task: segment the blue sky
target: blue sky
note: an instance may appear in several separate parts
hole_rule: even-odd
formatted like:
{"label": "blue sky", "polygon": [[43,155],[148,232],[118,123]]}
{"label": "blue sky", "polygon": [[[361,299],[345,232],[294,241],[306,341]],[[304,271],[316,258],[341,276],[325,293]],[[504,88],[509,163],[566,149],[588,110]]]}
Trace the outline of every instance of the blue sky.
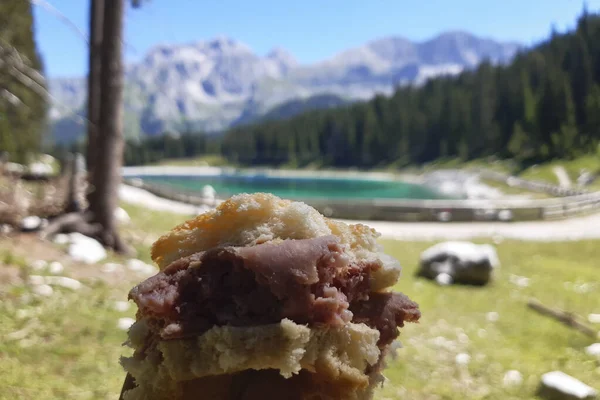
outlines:
{"label": "blue sky", "polygon": [[[553,23],[560,32],[572,26],[583,5],[583,0],[301,0],[151,0],[140,10],[128,9],[126,23],[126,58],[129,63],[140,59],[149,48],[160,43],[184,43],[207,39],[220,35],[225,35],[246,43],[257,53],[263,55],[276,46],[288,49],[301,63],[310,63],[327,58],[338,52],[376,38],[393,35],[403,36],[413,40],[424,40],[446,30],[464,30],[482,36],[531,44],[547,37]],[[36,36],[46,67],[46,73],[51,77],[84,75],[87,68],[85,41],[77,32],[48,11],[35,6]],[[87,34],[88,0],[47,0]],[[587,0],[590,11],[600,10],[600,0]]]}

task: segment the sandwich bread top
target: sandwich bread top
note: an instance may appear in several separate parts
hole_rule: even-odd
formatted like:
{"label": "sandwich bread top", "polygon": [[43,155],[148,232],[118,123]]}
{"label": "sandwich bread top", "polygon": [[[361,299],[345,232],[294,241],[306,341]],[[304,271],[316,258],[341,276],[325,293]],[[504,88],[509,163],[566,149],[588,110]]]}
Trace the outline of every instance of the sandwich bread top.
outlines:
{"label": "sandwich bread top", "polygon": [[344,247],[347,255],[357,261],[380,262],[382,266],[372,278],[371,286],[373,291],[379,291],[394,285],[399,278],[401,269],[398,261],[384,254],[377,240],[379,233],[363,224],[348,224],[327,218],[312,207],[302,202],[285,200],[271,194],[261,193],[235,195],[222,203],[214,210],[202,214],[176,227],[158,239],[152,246],[151,255],[161,270],[181,258],[217,247],[234,246],[246,247],[264,243],[275,243],[289,239],[310,239],[330,235],[336,235]]}

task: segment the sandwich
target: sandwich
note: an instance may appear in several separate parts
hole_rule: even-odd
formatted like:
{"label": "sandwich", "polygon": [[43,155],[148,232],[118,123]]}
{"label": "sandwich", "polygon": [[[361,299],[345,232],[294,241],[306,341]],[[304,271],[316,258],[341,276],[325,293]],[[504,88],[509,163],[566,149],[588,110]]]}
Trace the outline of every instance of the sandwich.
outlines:
{"label": "sandwich", "polygon": [[271,194],[257,193],[236,195],[220,204],[215,210],[203,214],[174,228],[153,244],[151,254],[160,271],[131,289],[129,297],[138,307],[136,321],[129,330],[127,344],[134,349],[132,356],[122,358],[121,363],[128,374],[120,397],[125,400],[260,399],[324,400],[331,399],[366,400],[372,398],[374,389],[383,381],[384,358],[405,322],[417,322],[421,316],[418,305],[406,296],[391,290],[400,277],[401,268],[398,261],[382,252],[376,231],[362,224],[350,225],[325,217],[305,203],[285,200]]}

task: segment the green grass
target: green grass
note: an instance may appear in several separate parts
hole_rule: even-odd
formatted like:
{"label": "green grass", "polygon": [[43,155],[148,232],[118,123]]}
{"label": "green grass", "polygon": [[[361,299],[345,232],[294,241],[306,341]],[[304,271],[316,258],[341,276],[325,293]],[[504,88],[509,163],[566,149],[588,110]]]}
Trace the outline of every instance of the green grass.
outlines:
{"label": "green grass", "polygon": [[[586,169],[593,173],[600,173],[600,156],[596,155],[587,155],[571,160],[557,160],[530,167],[521,172],[519,176],[526,179],[530,179],[546,181],[554,184],[558,184],[558,179],[553,171],[553,167],[560,166],[564,167],[572,182],[575,183],[582,169]],[[595,182],[591,188],[600,189],[600,182]]]}
{"label": "green grass", "polygon": [[[548,243],[506,241],[497,246],[502,265],[493,284],[484,288],[455,286],[443,288],[414,276],[420,253],[433,243],[383,241],[386,252],[398,258],[404,267],[403,275],[397,288],[419,302],[423,315],[421,322],[404,327],[400,338],[404,346],[395,361],[391,359],[386,374],[389,380],[377,395],[377,399],[532,399],[541,374],[558,368],[600,389],[600,362],[584,354],[583,348],[594,341],[579,333],[526,308],[527,298],[535,297],[549,306],[563,308],[581,315],[600,311],[600,272],[597,260],[599,241]],[[32,299],[27,285],[14,286],[8,291],[0,291],[0,399],[117,399],[124,376],[118,357],[129,352],[122,346],[127,334],[115,328],[118,318],[135,316],[134,306],[124,313],[112,309],[113,300],[125,300],[127,292],[139,277],[124,277],[119,283],[111,285],[84,281],[88,289],[77,292],[57,289],[58,295],[42,301]],[[160,234],[185,219],[181,215],[144,211],[141,207],[124,206],[134,221],[128,232],[143,240]],[[523,372],[524,382],[520,388],[503,388],[502,377],[510,368]],[[455,356],[463,351],[472,357],[468,368],[460,369],[455,362]],[[510,282],[511,274],[530,278],[530,286],[521,288]],[[21,265],[25,262],[16,257],[3,255],[0,261]],[[7,335],[25,329],[24,338],[7,340]],[[498,312],[499,320],[492,323],[485,318],[488,312]],[[587,284],[586,291],[581,293],[582,284]],[[137,248],[145,247],[137,241]]]}
{"label": "green grass", "polygon": [[[406,243],[386,241],[385,250],[398,258],[404,266],[403,278],[397,288],[419,302],[423,315],[420,325],[404,327],[401,339],[405,347],[398,352],[398,360],[390,362],[387,374],[389,381],[380,394],[380,398],[434,399],[533,399],[541,374],[557,368],[589,384],[600,383],[600,363],[585,354],[584,348],[595,341],[546,317],[538,315],[526,307],[527,300],[533,296],[548,306],[565,309],[584,316],[593,312],[600,312],[600,270],[595,260],[599,241],[552,243],[542,243],[507,241],[497,247],[502,264],[492,285],[485,288],[462,287],[458,286],[440,288],[431,282],[414,279],[419,253],[427,247],[429,243]],[[517,388],[504,388],[502,384],[504,373],[513,368],[523,373],[524,384]],[[463,352],[471,355],[471,364],[466,368],[461,368],[454,363],[456,355]],[[511,274],[528,277],[531,284],[527,287],[521,288],[510,282]],[[488,312],[498,312],[499,319],[496,323],[485,319]],[[586,293],[576,291],[583,284],[588,284]]]}
{"label": "green grass", "polygon": [[487,179],[481,179],[481,182],[491,187],[499,189],[503,194],[510,195],[526,195],[530,198],[535,199],[539,199],[552,198],[553,196],[545,193],[530,191],[518,187],[510,186],[504,182],[500,182],[495,180]]}
{"label": "green grass", "polygon": [[482,159],[476,159],[467,161],[457,158],[447,158],[434,161],[420,166],[408,167],[408,170],[414,169],[429,172],[444,169],[478,169],[480,168],[508,174],[513,170],[514,166],[512,160]]}
{"label": "green grass", "polygon": [[544,181],[555,185],[559,184],[558,178],[552,169],[556,166],[563,165],[559,162],[550,162],[544,164],[531,166],[517,175],[524,179],[540,181]]}
{"label": "green grass", "polygon": [[11,291],[0,296],[0,399],[117,399],[124,376],[118,364],[120,355],[128,355],[128,349],[121,346],[126,338],[126,333],[116,328],[118,317],[134,317],[135,312],[133,308],[124,313],[113,310],[114,300],[125,300],[128,287],[135,283],[130,280],[112,287],[103,284],[83,281],[87,287],[79,292],[57,289],[51,298],[34,299],[26,285],[13,286]]}
{"label": "green grass", "polygon": [[166,212],[158,212],[134,205],[124,203],[120,206],[128,213],[134,223],[123,228],[125,235],[135,238],[132,243],[137,253],[137,257],[146,262],[151,262],[150,253],[150,245],[161,235],[165,233],[178,224],[188,219],[183,215]]}

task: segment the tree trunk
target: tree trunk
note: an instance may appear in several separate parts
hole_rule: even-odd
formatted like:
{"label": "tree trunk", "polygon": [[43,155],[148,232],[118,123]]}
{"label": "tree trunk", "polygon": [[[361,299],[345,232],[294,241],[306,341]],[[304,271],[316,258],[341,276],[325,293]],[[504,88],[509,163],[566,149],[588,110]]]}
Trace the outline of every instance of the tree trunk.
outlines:
{"label": "tree trunk", "polygon": [[88,120],[87,127],[87,169],[90,174],[93,169],[96,152],[96,142],[100,117],[101,67],[101,57],[103,34],[104,10],[104,0],[90,0],[89,18],[90,41],[88,64],[89,62],[89,71],[87,84],[88,88],[87,116]]}
{"label": "tree trunk", "polygon": [[100,78],[101,84],[100,107],[98,134],[95,140],[95,148],[91,149],[95,154],[91,176],[91,190],[95,192],[89,198],[89,209],[93,215],[93,222],[100,224],[103,230],[99,238],[106,246],[118,251],[126,251],[126,248],[118,237],[114,211],[117,207],[118,191],[121,180],[120,172],[122,161],[124,144],[123,133],[123,90],[124,82],[122,52],[124,8],[124,0],[104,0],[104,15]]}
{"label": "tree trunk", "polygon": [[83,158],[81,154],[75,153],[76,154],[71,154],[67,162],[69,163],[68,171],[69,175],[69,179],[67,191],[66,208],[65,213],[82,212],[84,209],[84,205],[85,197],[83,197],[83,192],[85,188]]}

